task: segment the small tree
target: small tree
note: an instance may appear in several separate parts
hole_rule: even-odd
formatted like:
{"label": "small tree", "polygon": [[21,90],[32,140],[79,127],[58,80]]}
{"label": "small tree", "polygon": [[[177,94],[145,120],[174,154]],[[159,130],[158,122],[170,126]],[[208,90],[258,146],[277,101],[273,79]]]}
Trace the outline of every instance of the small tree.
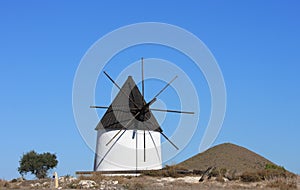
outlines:
{"label": "small tree", "polygon": [[33,174],[39,179],[47,177],[47,174],[48,170],[53,168],[57,166],[58,162],[55,154],[52,154],[48,152],[40,154],[39,154],[32,150],[32,151],[22,155],[20,162],[19,160],[20,165],[18,168],[19,173],[23,176],[23,175],[29,173],[27,172],[31,172],[31,174]]}

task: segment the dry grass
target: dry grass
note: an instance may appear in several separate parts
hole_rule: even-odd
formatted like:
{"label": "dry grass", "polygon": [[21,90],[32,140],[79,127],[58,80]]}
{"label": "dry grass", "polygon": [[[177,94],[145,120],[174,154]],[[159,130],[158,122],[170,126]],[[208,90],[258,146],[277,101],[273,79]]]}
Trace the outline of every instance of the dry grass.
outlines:
{"label": "dry grass", "polygon": [[94,173],[90,176],[86,176],[82,175],[79,176],[78,180],[92,180],[96,182],[97,183],[98,183],[105,179],[105,176],[104,176],[99,173],[96,172]]}
{"label": "dry grass", "polygon": [[127,183],[125,187],[129,188],[127,189],[130,190],[142,190],[146,188],[145,183],[141,182],[137,182],[135,183],[129,184]]}
{"label": "dry grass", "polygon": [[3,188],[10,188],[10,183],[8,181],[0,179],[0,186],[1,190]]}
{"label": "dry grass", "polygon": [[257,182],[262,180],[260,175],[256,172],[245,172],[240,176],[240,180],[243,182]]}
{"label": "dry grass", "polygon": [[286,178],[278,177],[280,178],[275,178],[271,180],[268,181],[267,186],[268,187],[273,188],[277,188],[281,190],[297,189],[297,182],[296,178]]}
{"label": "dry grass", "polygon": [[[294,174],[286,170],[282,167],[272,164],[267,164],[265,168],[266,169],[255,171],[247,171],[243,173],[240,177],[241,181],[244,182],[256,182],[264,180],[273,181],[274,181],[274,179],[279,182],[289,181],[291,179],[296,182],[297,176]],[[278,179],[282,179],[279,181],[278,180]]]}
{"label": "dry grass", "polygon": [[[296,178],[284,177],[275,177],[271,179],[267,180],[262,180],[258,182],[247,182],[247,183],[237,180],[225,182],[220,179],[218,182],[218,177],[213,177],[209,180],[202,182],[204,183],[192,182],[187,182],[181,178],[159,177],[153,177],[144,175],[137,177],[115,176],[111,177],[107,176],[103,176],[98,174],[98,175],[85,176],[81,176],[78,180],[69,184],[69,185],[65,183],[65,186],[59,185],[65,189],[75,189],[81,187],[77,185],[80,179],[85,180],[92,180],[99,184],[98,189],[101,185],[101,182],[106,181],[118,181],[119,183],[115,186],[107,186],[107,189],[111,187],[119,189],[130,190],[153,190],[151,189],[159,190],[163,190],[167,189],[174,190],[184,190],[189,189],[193,190],[202,189],[206,190],[211,189],[217,190],[228,189],[266,189],[270,190],[275,189],[296,189],[297,183]],[[40,183],[45,182],[42,180],[32,180],[24,181],[22,186],[14,186],[19,182],[15,183],[10,183],[4,180],[0,180],[0,189],[14,189],[19,188],[24,189],[28,189],[32,188],[30,184],[39,182]],[[42,188],[40,187],[33,187],[36,188]],[[76,186],[72,186],[73,183]],[[220,171],[221,175],[223,173]]]}
{"label": "dry grass", "polygon": [[176,165],[172,165],[172,166],[167,165],[161,170],[153,170],[143,171],[143,173],[142,174],[147,176],[158,177],[171,177],[176,178],[181,177],[186,175],[178,173],[178,170],[186,170],[184,169],[183,168]]}

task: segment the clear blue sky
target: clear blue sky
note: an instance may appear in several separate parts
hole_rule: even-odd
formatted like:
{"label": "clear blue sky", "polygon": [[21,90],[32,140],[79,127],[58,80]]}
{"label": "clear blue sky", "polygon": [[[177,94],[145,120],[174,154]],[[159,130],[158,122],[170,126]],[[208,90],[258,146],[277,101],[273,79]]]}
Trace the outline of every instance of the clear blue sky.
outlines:
{"label": "clear blue sky", "polygon": [[[300,173],[300,143],[299,139],[300,129],[300,90],[299,86],[300,82],[300,2],[295,0],[285,1],[265,1],[254,0],[242,1],[191,1],[179,3],[172,1],[108,1],[49,1],[31,1],[1,0],[0,5],[0,109],[0,124],[1,128],[0,139],[0,178],[10,179],[18,176],[17,168],[20,157],[23,153],[33,149],[39,152],[49,151],[57,154],[59,161],[57,170],[60,175],[71,174],[78,170],[91,170],[93,166],[93,153],[84,142],[77,129],[72,112],[72,86],[76,70],[83,55],[94,42],[107,33],[122,26],[139,22],[163,22],[179,26],[193,33],[205,43],[214,55],[223,73],[227,91],[227,112],[222,129],[215,143],[231,142],[245,147],[296,173]],[[197,144],[199,140],[196,135],[190,146],[173,160],[179,162],[197,153]],[[154,56],[155,53],[148,52],[147,56]],[[133,56],[132,61],[137,60]],[[95,101],[101,103],[100,99]]]}

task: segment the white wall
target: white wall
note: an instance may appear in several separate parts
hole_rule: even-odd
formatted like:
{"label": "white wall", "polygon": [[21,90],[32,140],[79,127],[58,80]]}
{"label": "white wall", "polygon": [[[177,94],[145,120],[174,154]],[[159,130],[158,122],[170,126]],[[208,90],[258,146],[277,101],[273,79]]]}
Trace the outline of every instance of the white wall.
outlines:
{"label": "white wall", "polygon": [[[97,131],[97,137],[96,154],[98,155],[96,158],[96,166],[99,166],[94,170],[99,171],[108,171],[131,170],[136,170],[136,165],[138,170],[162,169],[161,152],[161,141],[159,132],[149,131],[151,134],[155,143],[156,148],[147,130],[146,133],[146,162],[144,162],[144,131],[138,130],[136,134],[134,139],[132,139],[133,130],[127,130],[110,151],[100,165],[99,164],[101,160],[106,153],[109,149],[114,143],[124,130],[107,146],[106,145],[109,140],[118,132],[118,130],[108,131],[102,129]],[[137,153],[137,159],[135,158]],[[136,138],[138,142],[136,143]],[[137,150],[136,145],[138,145]]]}

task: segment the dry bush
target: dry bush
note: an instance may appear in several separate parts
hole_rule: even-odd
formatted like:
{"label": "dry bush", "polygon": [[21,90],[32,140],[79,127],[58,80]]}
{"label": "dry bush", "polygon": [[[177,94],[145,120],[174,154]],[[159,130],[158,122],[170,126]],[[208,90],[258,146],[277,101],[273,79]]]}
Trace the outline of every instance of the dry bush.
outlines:
{"label": "dry bush", "polygon": [[75,189],[79,188],[79,187],[78,183],[71,183],[67,184],[64,188],[71,189]]}
{"label": "dry bush", "polygon": [[15,179],[13,179],[9,182],[14,183],[18,182],[18,180],[14,178]]}
{"label": "dry bush", "polygon": [[219,173],[219,169],[217,168],[213,168],[213,170],[208,174],[213,177],[218,177],[220,172]]}
{"label": "dry bush", "polygon": [[[296,177],[296,175],[284,169],[284,167],[279,166],[272,164],[266,164],[265,169],[257,171],[245,172],[240,176],[241,181],[246,182],[255,182],[263,180],[271,180],[275,179],[278,181],[275,183],[280,183],[284,181],[284,179],[295,179]],[[278,179],[281,179],[279,182]]]}
{"label": "dry bush", "polygon": [[180,173],[179,175],[176,170],[177,170],[176,166],[170,166],[166,165],[164,169],[162,171],[162,176],[165,177],[171,177],[175,178],[180,177]]}
{"label": "dry bush", "polygon": [[227,169],[225,168],[215,168],[211,171],[212,172],[207,175],[210,177],[215,177],[216,181],[221,182],[225,182],[224,178],[227,172]]}
{"label": "dry bush", "polygon": [[148,186],[152,184],[147,182],[149,181],[145,181],[143,178],[139,177],[135,177],[131,179],[127,179],[127,181],[125,177],[125,181],[124,179],[122,183],[118,183],[122,186],[118,186],[123,188],[120,189],[132,190],[136,190],[136,189],[140,190],[144,189]]}
{"label": "dry bush", "polygon": [[209,175],[211,175],[213,177],[222,177],[220,178],[226,177],[227,171],[227,169],[225,168],[217,168],[215,167],[211,172]]}
{"label": "dry bush", "polygon": [[100,173],[95,172],[95,173],[92,174],[91,179],[92,180],[96,182],[97,183],[99,183],[106,177],[104,176]]}
{"label": "dry bush", "polygon": [[176,178],[181,177],[186,175],[180,174],[179,175],[178,170],[183,170],[183,169],[176,166],[177,165],[171,165],[173,166],[166,165],[163,169],[159,170],[149,170],[143,171],[143,173],[142,174],[147,176],[158,177],[171,177]]}
{"label": "dry bush", "polygon": [[258,173],[261,177],[261,178],[265,180],[269,180],[275,178],[295,178],[296,176],[296,175],[285,170],[273,169],[266,169],[264,170],[258,171]]}
{"label": "dry bush", "polygon": [[[175,181],[171,182],[168,184],[164,184],[163,188],[161,189],[176,190],[192,190],[192,184],[184,182],[180,180],[179,181]],[[200,188],[197,188],[194,190],[198,189]]]}
{"label": "dry bush", "polygon": [[226,178],[231,181],[234,180],[238,180],[239,179],[239,175],[238,177],[236,170],[230,170],[226,172],[225,175]]}
{"label": "dry bush", "polygon": [[93,173],[91,174],[93,175],[86,175],[88,176],[82,175],[80,175],[78,179],[81,180],[92,180],[96,182],[97,183],[101,182],[104,178],[105,180],[105,175],[104,177],[101,173],[95,172]]}
{"label": "dry bush", "polygon": [[220,168],[219,171],[219,176],[225,177],[225,175],[227,171],[227,169],[225,168]]}
{"label": "dry bush", "polygon": [[224,183],[222,182],[225,182],[224,178],[222,176],[218,176],[217,178],[216,176],[216,181]]}
{"label": "dry bush", "polygon": [[128,189],[131,190],[143,190],[145,187],[146,186],[142,183],[136,182],[138,183],[134,183],[130,184]]}
{"label": "dry bush", "polygon": [[142,175],[155,177],[162,176],[161,172],[162,174],[162,170],[146,170],[142,172]]}
{"label": "dry bush", "polygon": [[278,189],[282,190],[297,189],[297,183],[296,178],[275,178],[273,179],[268,181],[267,187],[274,188],[280,188]]}
{"label": "dry bush", "polygon": [[118,183],[123,183],[127,181],[127,180],[132,178],[133,177],[135,176],[111,176],[109,177],[105,176],[105,179],[109,179],[114,181],[118,181]]}
{"label": "dry bush", "polygon": [[276,164],[266,164],[265,169],[259,172],[260,176],[267,180],[275,178],[295,178],[296,176],[296,175],[286,170],[285,169],[284,167],[275,165]]}
{"label": "dry bush", "polygon": [[286,172],[281,171],[272,169],[270,170],[262,170],[257,172],[257,173],[261,178],[265,180],[269,180],[275,178],[281,177],[282,178],[286,178],[287,176],[286,177]]}
{"label": "dry bush", "polygon": [[244,182],[256,182],[261,181],[261,179],[260,175],[256,172],[244,172],[240,177],[241,181]]}

